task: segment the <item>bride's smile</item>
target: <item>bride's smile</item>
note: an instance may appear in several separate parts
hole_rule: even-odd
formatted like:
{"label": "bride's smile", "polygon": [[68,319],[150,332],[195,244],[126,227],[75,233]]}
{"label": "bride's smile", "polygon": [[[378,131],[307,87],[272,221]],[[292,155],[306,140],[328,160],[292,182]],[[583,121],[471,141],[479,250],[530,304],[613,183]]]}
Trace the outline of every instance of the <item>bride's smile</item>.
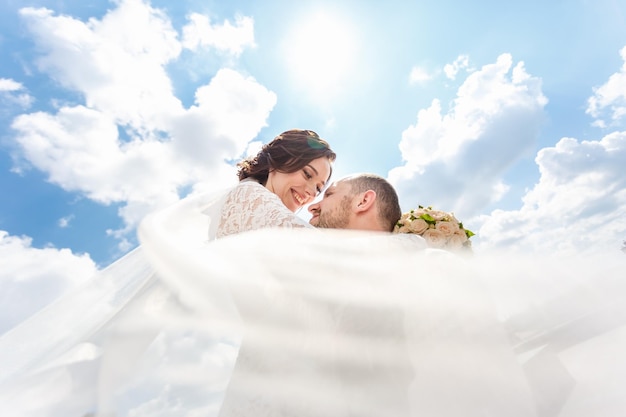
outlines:
{"label": "bride's smile", "polygon": [[328,158],[322,157],[312,161],[298,171],[287,173],[275,170],[270,172],[265,186],[279,197],[288,209],[294,212],[305,205],[309,203],[318,195],[325,186],[331,172],[331,164]]}

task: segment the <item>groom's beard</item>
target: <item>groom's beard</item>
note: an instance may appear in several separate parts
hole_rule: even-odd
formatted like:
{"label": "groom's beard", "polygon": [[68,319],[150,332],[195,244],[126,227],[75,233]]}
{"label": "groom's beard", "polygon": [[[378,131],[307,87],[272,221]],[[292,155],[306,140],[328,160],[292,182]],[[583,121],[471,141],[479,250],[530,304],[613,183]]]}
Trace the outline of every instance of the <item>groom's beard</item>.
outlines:
{"label": "groom's beard", "polygon": [[316,227],[323,228],[346,229],[349,223],[351,198],[346,196],[341,201],[338,207],[333,210],[327,211],[321,211],[319,215]]}

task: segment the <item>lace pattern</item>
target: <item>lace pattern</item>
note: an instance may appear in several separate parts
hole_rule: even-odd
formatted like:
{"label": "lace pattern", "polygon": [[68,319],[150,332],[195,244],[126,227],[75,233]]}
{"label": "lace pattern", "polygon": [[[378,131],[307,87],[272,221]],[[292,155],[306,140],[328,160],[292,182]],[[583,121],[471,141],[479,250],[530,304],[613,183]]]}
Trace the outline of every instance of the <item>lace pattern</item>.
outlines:
{"label": "lace pattern", "polygon": [[243,181],[227,194],[225,202],[221,210],[216,236],[218,238],[247,231],[270,227],[282,227],[286,228],[305,227],[313,227],[287,209],[279,198],[260,184],[254,181]]}

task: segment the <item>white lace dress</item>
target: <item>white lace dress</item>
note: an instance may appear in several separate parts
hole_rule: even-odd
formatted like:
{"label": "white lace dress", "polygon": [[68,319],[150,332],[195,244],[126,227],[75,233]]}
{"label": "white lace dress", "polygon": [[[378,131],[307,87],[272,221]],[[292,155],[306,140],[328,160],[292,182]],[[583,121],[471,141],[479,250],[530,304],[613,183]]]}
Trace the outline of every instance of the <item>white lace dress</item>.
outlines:
{"label": "white lace dress", "polygon": [[250,180],[243,180],[231,191],[227,194],[224,203],[221,207],[219,217],[219,224],[216,231],[216,238],[253,230],[278,227],[292,228],[313,227],[287,209],[278,196],[257,182]]}

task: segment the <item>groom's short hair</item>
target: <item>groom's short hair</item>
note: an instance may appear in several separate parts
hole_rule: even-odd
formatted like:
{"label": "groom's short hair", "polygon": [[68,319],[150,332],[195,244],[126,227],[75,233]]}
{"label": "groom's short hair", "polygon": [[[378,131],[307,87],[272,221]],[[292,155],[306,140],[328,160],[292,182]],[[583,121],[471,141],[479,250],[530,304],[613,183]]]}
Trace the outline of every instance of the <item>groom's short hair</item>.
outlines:
{"label": "groom's short hair", "polygon": [[378,217],[381,225],[385,227],[391,232],[400,218],[402,214],[397,193],[393,186],[384,178],[375,174],[365,173],[361,173],[349,177],[345,179],[351,187],[351,192],[353,195],[370,190],[376,191],[376,196]]}

